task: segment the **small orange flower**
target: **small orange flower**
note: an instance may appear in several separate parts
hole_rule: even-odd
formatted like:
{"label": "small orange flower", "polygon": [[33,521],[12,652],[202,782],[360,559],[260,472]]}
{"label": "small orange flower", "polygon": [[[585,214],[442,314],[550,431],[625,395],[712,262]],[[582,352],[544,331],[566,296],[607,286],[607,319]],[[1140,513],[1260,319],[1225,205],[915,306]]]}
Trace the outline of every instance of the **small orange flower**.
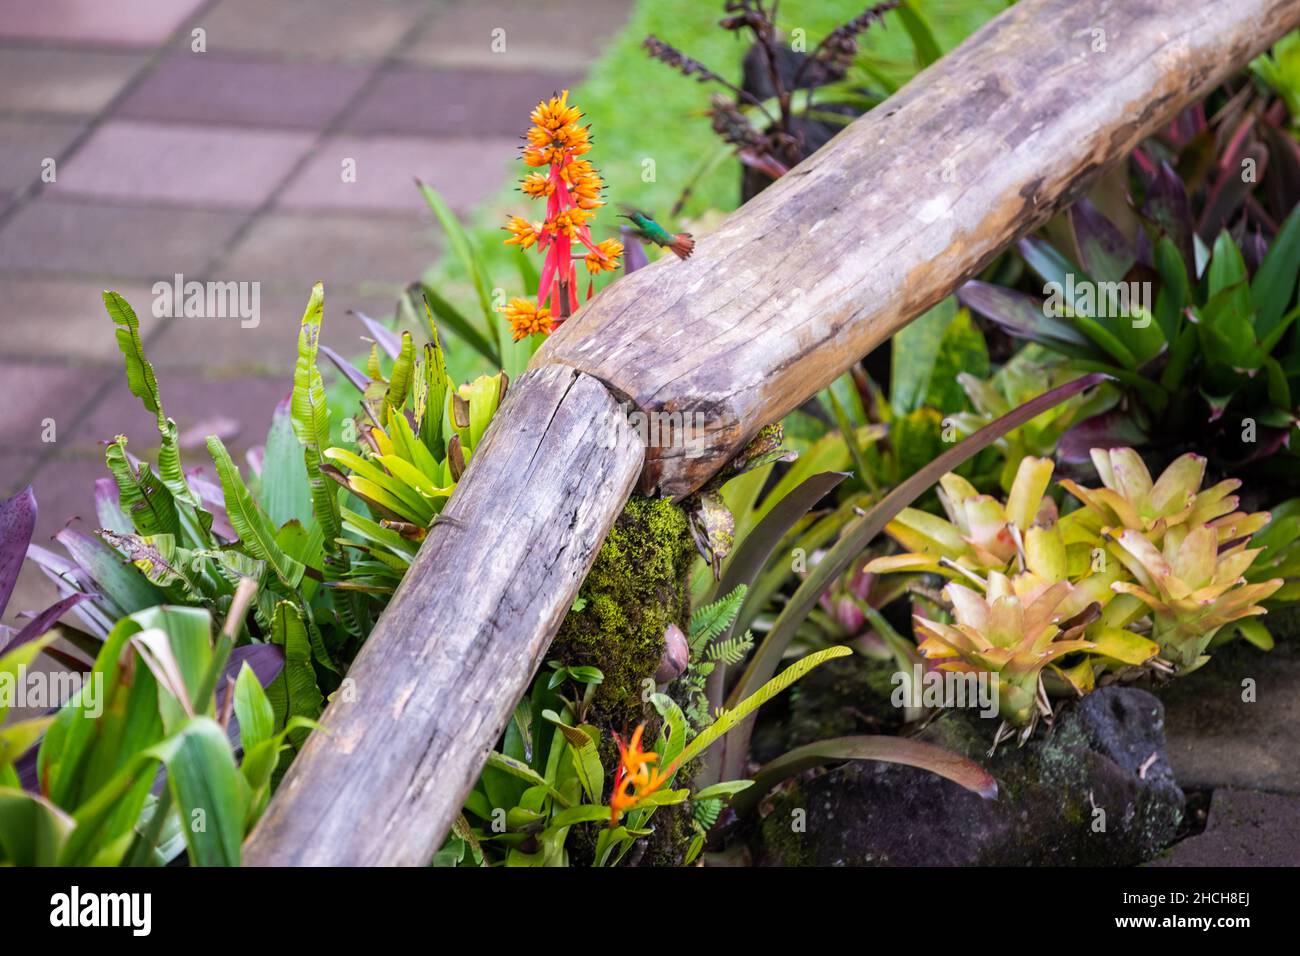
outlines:
{"label": "small orange flower", "polygon": [[550,333],[552,324],[549,308],[539,306],[530,299],[520,298],[512,298],[501,311],[511,326],[513,341],[519,341],[538,333]]}
{"label": "small orange flower", "polygon": [[550,149],[545,149],[529,146],[524,149],[522,153],[522,157],[525,164],[531,167],[540,167],[550,165]]}
{"label": "small orange flower", "polygon": [[599,179],[596,169],[589,160],[581,159],[575,159],[561,168],[560,174],[565,183],[571,187],[586,178],[593,176]]}
{"label": "small orange flower", "polygon": [[604,240],[597,244],[597,250],[586,255],[584,259],[588,272],[592,275],[605,271],[614,271],[618,266],[618,260],[623,251],[623,244],[617,240],[612,238]]}
{"label": "small orange flower", "polygon": [[546,173],[536,172],[528,175],[521,183],[521,189],[528,196],[534,198],[549,197],[554,191],[554,184]]}
{"label": "small orange flower", "polygon": [[620,761],[616,771],[614,784],[610,799],[611,814],[610,827],[615,826],[623,814],[634,809],[648,797],[669,783],[677,768],[675,763],[664,770],[657,767],[658,757],[656,753],[642,750],[641,742],[644,729],[644,723],[636,728],[629,743],[625,744],[615,733],[620,752]]}
{"label": "small orange flower", "polygon": [[505,240],[505,244],[517,244],[523,249],[528,249],[537,241],[544,227],[540,224],[531,223],[520,216],[512,216],[504,228],[511,233],[511,237]]}
{"label": "small orange flower", "polygon": [[[581,157],[592,149],[590,126],[579,125],[584,114],[576,107],[568,104],[568,90],[538,103],[530,116],[533,126],[527,130],[521,153],[524,163],[533,169],[521,182],[521,191],[530,198],[546,200],[546,220],[541,223],[533,223],[514,215],[505,228],[512,234],[504,241],[525,250],[535,245],[543,257],[536,300],[539,312],[544,303],[549,308],[544,320],[515,309],[511,321],[516,340],[533,333],[534,327],[551,333],[580,307],[576,266],[581,255],[591,275],[616,269],[623,248],[618,242],[597,243],[591,234],[590,222],[605,203],[601,195],[605,185],[592,163]],[[575,242],[586,248],[586,256],[574,246]],[[587,298],[593,294],[594,284],[589,282]]]}
{"label": "small orange flower", "polygon": [[579,232],[594,215],[591,211],[579,209],[570,209],[558,213],[554,218],[544,223],[542,228],[543,232],[552,235],[561,235],[571,240],[578,238]]}
{"label": "small orange flower", "polygon": [[559,129],[564,126],[576,123],[581,119],[583,113],[576,107],[571,106],[567,103],[568,89],[562,91],[560,95],[554,96],[547,102],[542,102],[531,112],[530,119],[536,126],[551,130]]}
{"label": "small orange flower", "polygon": [[605,204],[600,198],[600,193],[604,186],[603,180],[597,175],[592,173],[577,180],[571,187],[571,195],[579,207],[588,210],[593,210]]}

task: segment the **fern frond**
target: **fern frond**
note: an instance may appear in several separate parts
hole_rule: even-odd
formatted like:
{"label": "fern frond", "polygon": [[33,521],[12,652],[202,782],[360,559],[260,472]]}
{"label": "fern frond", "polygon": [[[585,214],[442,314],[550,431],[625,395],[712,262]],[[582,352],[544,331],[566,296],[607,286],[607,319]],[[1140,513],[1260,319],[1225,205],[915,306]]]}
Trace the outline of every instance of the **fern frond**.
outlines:
{"label": "fern frond", "polygon": [[722,811],[723,805],[721,799],[710,799],[712,800],[692,801],[691,808],[693,820],[707,831],[715,824]]}
{"label": "fern frond", "polygon": [[753,633],[747,630],[743,635],[733,636],[725,641],[710,645],[705,652],[705,660],[711,662],[721,662],[728,666],[733,666],[741,662],[752,649],[754,645]]}
{"label": "fern frond", "polygon": [[734,622],[741,608],[748,590],[747,585],[741,584],[720,599],[694,611],[691,618],[689,643],[692,656],[697,654]]}

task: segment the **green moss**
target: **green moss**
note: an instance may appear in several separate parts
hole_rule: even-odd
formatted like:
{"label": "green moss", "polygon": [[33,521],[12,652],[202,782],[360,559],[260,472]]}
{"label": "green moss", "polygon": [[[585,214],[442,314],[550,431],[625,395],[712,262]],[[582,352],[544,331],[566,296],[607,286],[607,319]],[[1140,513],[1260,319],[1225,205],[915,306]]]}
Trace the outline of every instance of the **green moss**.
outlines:
{"label": "green moss", "polygon": [[671,623],[687,630],[690,610],[686,582],[694,551],[684,511],[669,500],[632,497],[603,544],[579,594],[586,606],[567,615],[556,637],[553,653],[567,664],[596,666],[605,676],[594,697],[594,722],[621,733],[646,718],[642,697],[646,680],[652,678],[663,653],[663,633]]}

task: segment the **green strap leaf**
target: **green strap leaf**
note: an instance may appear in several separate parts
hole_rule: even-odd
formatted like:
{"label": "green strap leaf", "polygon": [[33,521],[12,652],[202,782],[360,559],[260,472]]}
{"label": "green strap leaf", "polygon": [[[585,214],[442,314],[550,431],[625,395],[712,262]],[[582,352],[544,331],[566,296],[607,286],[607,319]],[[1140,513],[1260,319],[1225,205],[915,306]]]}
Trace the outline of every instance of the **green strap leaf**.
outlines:
{"label": "green strap leaf", "polygon": [[254,501],[223,443],[217,436],[208,436],[207,445],[216,466],[224,494],[226,508],[231,525],[250,554],[268,564],[286,588],[295,589],[302,579],[305,569],[304,565],[287,555],[276,542],[275,530]]}

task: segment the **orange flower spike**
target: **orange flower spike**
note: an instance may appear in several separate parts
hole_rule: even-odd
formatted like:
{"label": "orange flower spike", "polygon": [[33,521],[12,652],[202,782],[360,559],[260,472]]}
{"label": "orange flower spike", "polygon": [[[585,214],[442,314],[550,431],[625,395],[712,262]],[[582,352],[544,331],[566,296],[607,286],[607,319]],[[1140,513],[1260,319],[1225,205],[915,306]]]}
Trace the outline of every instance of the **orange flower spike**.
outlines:
{"label": "orange flower spike", "polygon": [[658,757],[656,753],[642,750],[641,740],[644,729],[643,723],[637,727],[629,743],[625,744],[616,733],[615,738],[620,750],[620,761],[615,774],[614,786],[610,799],[611,815],[610,826],[615,826],[623,814],[634,809],[649,796],[664,787],[671,779],[676,770],[676,763],[665,769],[657,767]]}

